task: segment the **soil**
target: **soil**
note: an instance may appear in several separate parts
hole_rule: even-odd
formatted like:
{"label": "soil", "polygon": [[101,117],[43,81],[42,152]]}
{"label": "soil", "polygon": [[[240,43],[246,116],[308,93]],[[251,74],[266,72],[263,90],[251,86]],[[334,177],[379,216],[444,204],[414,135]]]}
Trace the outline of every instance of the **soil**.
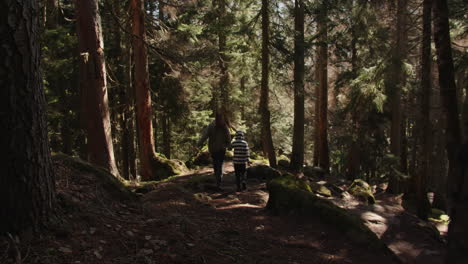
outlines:
{"label": "soil", "polygon": [[56,161],[57,187],[60,209],[57,213],[59,221],[37,236],[17,238],[0,238],[0,263],[70,263],[75,264],[114,263],[140,263],[144,264],[161,263],[309,263],[327,264],[370,263],[443,263],[434,260],[441,260],[444,255],[445,245],[439,237],[430,233],[428,228],[420,226],[420,222],[401,208],[398,200],[387,196],[377,197],[377,205],[371,208],[352,199],[335,201],[355,213],[368,216],[366,221],[374,225],[371,229],[379,235],[400,258],[393,258],[381,252],[373,252],[363,245],[354,244],[328,224],[315,217],[305,218],[292,215],[284,216],[271,215],[265,208],[268,197],[265,182],[254,179],[249,180],[246,191],[236,193],[232,166],[227,164],[225,168],[226,174],[222,191],[209,183],[203,183],[194,188],[183,188],[184,183],[196,175],[211,175],[212,169],[203,169],[153,185],[154,191],[141,195],[137,198],[129,200],[108,192],[97,183],[93,175],[80,172]]}

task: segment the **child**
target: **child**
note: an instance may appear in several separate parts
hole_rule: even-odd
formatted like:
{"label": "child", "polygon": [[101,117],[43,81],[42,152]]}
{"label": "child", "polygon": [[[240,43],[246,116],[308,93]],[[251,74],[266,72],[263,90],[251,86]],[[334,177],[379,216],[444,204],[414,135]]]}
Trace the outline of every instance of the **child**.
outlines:
{"label": "child", "polygon": [[[246,189],[245,174],[246,176],[246,166],[249,161],[249,150],[248,143],[244,139],[244,131],[236,131],[235,135],[235,139],[231,145],[234,150],[233,162],[234,164],[236,178],[237,190],[239,192]],[[242,183],[242,189],[240,188]]]}

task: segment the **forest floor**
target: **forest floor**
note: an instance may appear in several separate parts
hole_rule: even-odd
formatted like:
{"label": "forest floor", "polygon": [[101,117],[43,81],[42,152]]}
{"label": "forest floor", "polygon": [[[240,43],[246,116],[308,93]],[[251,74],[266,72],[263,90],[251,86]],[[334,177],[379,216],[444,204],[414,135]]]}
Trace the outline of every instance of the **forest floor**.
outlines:
{"label": "forest floor", "polygon": [[330,225],[315,217],[274,216],[264,209],[268,199],[265,182],[253,179],[248,181],[248,190],[236,193],[232,165],[227,164],[223,190],[218,190],[210,183],[190,184],[195,177],[211,177],[212,169],[203,169],[153,185],[154,191],[142,195],[137,199],[127,200],[111,192],[96,180],[95,175],[75,169],[55,160],[57,175],[57,190],[61,206],[60,223],[39,237],[25,238],[21,241],[14,239],[9,240],[0,238],[0,263],[69,263],[73,264],[114,263],[139,263],[143,264],[170,263],[287,263],[295,264],[310,263],[324,264],[373,263],[442,263],[445,244],[416,218],[403,210],[397,197],[379,196],[377,206],[369,207],[352,200],[348,202],[334,201],[362,216],[372,229],[399,257],[399,261],[383,252],[377,252],[353,243]]}

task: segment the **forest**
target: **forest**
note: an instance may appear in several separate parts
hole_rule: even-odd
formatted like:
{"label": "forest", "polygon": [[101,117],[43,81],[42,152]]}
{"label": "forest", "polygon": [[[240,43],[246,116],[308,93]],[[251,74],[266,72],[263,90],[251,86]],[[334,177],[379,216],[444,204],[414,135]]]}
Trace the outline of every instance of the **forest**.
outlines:
{"label": "forest", "polygon": [[0,213],[0,263],[123,263],[290,263],[347,264],[351,263],[468,264],[468,3],[464,0],[180,0],[4,0],[0,2],[0,110],[1,136]]}

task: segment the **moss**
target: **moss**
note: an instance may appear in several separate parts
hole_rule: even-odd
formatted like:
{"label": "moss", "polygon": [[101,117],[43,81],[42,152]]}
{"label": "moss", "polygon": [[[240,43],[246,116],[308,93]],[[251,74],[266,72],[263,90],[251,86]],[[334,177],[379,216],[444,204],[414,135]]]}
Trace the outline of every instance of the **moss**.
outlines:
{"label": "moss", "polygon": [[153,180],[159,180],[167,178],[171,176],[178,175],[185,171],[187,171],[187,169],[184,163],[180,161],[176,160],[167,159],[159,155],[156,155],[156,157],[153,161],[152,164],[153,168],[153,172],[155,172],[155,175],[153,175]]}
{"label": "moss", "polygon": [[57,154],[52,157],[52,161],[57,161],[62,163],[69,167],[77,170],[84,173],[89,173],[95,175],[96,181],[100,183],[105,190],[115,197],[127,200],[129,199],[133,199],[136,197],[131,191],[127,189],[121,177],[117,177],[113,175],[107,170],[101,167],[91,164],[80,159],[65,155],[66,154]]}
{"label": "moss", "polygon": [[186,188],[194,190],[198,190],[203,189],[202,185],[210,183],[215,183],[215,180],[213,175],[211,174],[200,174],[202,175],[197,175],[193,176],[184,183],[183,186]]}
{"label": "moss", "polygon": [[368,183],[361,179],[357,179],[353,181],[348,190],[349,193],[367,203],[371,204],[375,204],[375,198],[373,194],[372,189]]}
{"label": "moss", "polygon": [[318,197],[309,188],[305,187],[305,183],[290,177],[283,177],[271,180],[267,185],[270,195],[266,208],[276,214],[291,214],[291,213],[308,216],[319,216],[324,222],[332,225],[345,234],[355,242],[367,245],[370,248],[389,249],[378,238],[375,234],[366,227],[358,216],[347,213],[345,209],[340,208],[329,201]]}
{"label": "moss", "polygon": [[450,217],[442,210],[436,208],[432,208],[429,216],[429,220],[436,222],[442,223],[446,223],[448,224],[450,220]]}
{"label": "moss", "polygon": [[325,186],[314,182],[310,184],[311,187],[313,192],[321,195],[326,197],[330,197],[332,196],[332,192]]}
{"label": "moss", "polygon": [[280,155],[277,159],[278,166],[284,168],[289,168],[290,166],[290,160],[287,156],[283,155]]}

